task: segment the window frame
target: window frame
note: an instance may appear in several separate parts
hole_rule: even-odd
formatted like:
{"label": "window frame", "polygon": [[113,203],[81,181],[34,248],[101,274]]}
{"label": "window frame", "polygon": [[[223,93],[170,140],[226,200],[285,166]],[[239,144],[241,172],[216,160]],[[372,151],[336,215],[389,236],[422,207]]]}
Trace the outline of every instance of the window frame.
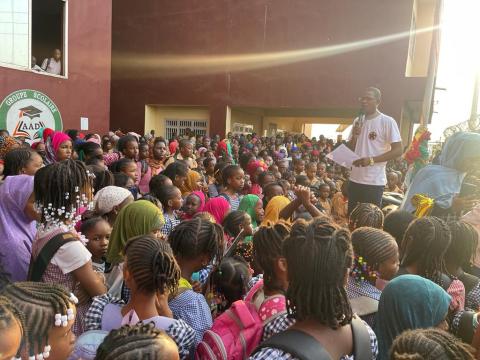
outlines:
{"label": "window frame", "polygon": [[69,0],[59,0],[64,3],[63,12],[63,39],[62,62],[63,74],[61,75],[52,74],[45,72],[41,72],[35,71],[31,68],[32,50],[32,26],[33,22],[32,1],[34,0],[28,0],[28,17],[29,21],[28,26],[28,63],[30,66],[26,67],[19,65],[1,62],[0,63],[0,68],[5,68],[22,71],[29,72],[35,74],[57,78],[64,79],[68,79],[68,8]]}

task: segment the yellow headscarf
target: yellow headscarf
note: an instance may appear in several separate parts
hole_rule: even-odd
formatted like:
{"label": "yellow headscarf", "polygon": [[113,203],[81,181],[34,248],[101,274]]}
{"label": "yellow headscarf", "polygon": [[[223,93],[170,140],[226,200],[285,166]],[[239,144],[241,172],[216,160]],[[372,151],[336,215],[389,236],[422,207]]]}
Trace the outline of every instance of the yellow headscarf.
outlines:
{"label": "yellow headscarf", "polygon": [[180,188],[182,195],[182,196],[186,196],[195,191],[201,190],[197,183],[201,178],[201,176],[198,172],[193,170],[189,170],[187,174],[187,179],[185,180],[184,185]]}
{"label": "yellow headscarf", "polygon": [[265,215],[263,220],[261,224],[262,226],[277,222],[279,219],[279,215],[282,210],[290,203],[290,200],[284,196],[274,196],[268,203],[265,210]]}
{"label": "yellow headscarf", "polygon": [[429,216],[434,206],[434,200],[422,194],[416,194],[412,197],[411,201],[415,208],[415,216],[419,218],[426,216]]}

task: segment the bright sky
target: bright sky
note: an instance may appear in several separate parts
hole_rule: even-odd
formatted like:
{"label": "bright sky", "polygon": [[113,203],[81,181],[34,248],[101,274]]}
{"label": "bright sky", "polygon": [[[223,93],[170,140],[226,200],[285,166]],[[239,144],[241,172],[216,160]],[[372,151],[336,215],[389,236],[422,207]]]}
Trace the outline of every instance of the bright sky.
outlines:
{"label": "bright sky", "polygon": [[[464,121],[468,119],[470,115],[475,77],[476,71],[480,70],[480,27],[479,23],[480,9],[480,0],[444,0],[442,20],[441,44],[440,57],[436,86],[447,90],[436,90],[436,102],[432,122],[429,128],[432,133],[432,140],[439,140],[446,128]],[[312,135],[318,137],[319,133],[335,139],[337,125],[312,125]],[[343,135],[348,133],[348,129]]]}

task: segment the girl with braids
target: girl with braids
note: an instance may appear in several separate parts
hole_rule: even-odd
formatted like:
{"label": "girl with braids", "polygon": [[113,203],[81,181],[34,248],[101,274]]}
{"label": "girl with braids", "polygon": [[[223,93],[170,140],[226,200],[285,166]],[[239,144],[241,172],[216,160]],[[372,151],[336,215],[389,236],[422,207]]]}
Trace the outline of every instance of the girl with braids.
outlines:
{"label": "girl with braids", "polygon": [[360,227],[371,227],[379,229],[383,228],[384,219],[384,215],[380,208],[374,204],[366,203],[359,203],[350,214],[349,221],[349,227],[350,231],[354,231],[356,229]]}
{"label": "girl with braids", "polygon": [[131,291],[130,299],[127,303],[110,295],[96,297],[85,317],[85,327],[89,330],[98,330],[109,331],[120,328],[123,324],[134,325],[140,322],[147,323],[153,322],[156,328],[164,330],[172,337],[178,346],[181,358],[187,358],[194,342],[195,331],[182,320],[174,320],[168,304],[168,294],[176,293],[180,276],[180,271],[168,242],[146,235],[130,238],[125,247],[125,260],[123,270],[123,275],[125,283]]}
{"label": "girl with braids", "polygon": [[[111,170],[114,174],[121,173],[128,176],[133,183],[125,187],[129,189],[133,196],[136,201],[139,192],[138,185],[138,175],[136,169],[136,163],[131,159],[127,158],[123,158],[110,165]],[[115,183],[118,181],[114,181],[116,186],[121,186]]]}
{"label": "girl with braids", "polygon": [[98,349],[95,360],[125,360],[138,359],[161,360],[179,360],[179,352],[174,342],[162,331],[156,329],[154,325],[150,324],[140,324],[133,326],[126,325],[116,330],[111,331],[106,337]]}
{"label": "girl with braids", "polygon": [[[357,355],[357,346],[366,350],[369,354],[362,354],[363,358],[375,359],[377,355],[376,337],[370,327],[354,316],[346,294],[345,286],[353,259],[353,254],[349,232],[339,228],[325,217],[314,219],[310,224],[300,219],[294,224],[289,236],[284,242],[282,252],[285,257],[288,270],[287,310],[290,317],[297,322],[289,329],[273,336],[261,345],[250,359],[257,360],[273,359],[280,360],[298,359],[295,353],[297,349],[293,346],[283,351],[281,337],[289,334],[302,336],[303,340],[310,339],[309,343],[315,343],[319,346],[333,359],[353,359],[353,354]],[[363,343],[354,347],[353,334]],[[299,331],[292,333],[291,329]]]}
{"label": "girl with braids", "polygon": [[404,332],[394,340],[390,352],[390,359],[395,360],[475,360],[475,350],[470,346],[446,331],[434,328],[424,329],[408,330]]}
{"label": "girl with braids", "polygon": [[179,188],[182,188],[187,178],[188,171],[189,169],[186,163],[181,161],[175,161],[166,167],[162,174],[170,178],[173,184],[174,185]]}
{"label": "girl with braids", "polygon": [[19,311],[6,297],[0,296],[0,332],[2,340],[0,343],[0,359],[5,360],[13,359],[19,352],[23,336],[25,331],[24,320],[24,316]]}
{"label": "girl with braids", "polygon": [[66,360],[71,353],[75,342],[75,336],[73,332],[73,327],[77,312],[76,307],[78,300],[73,294],[60,285],[35,282],[18,282],[7,285],[1,292],[1,296],[6,298],[24,315],[24,328],[22,346],[16,358],[33,359]]}
{"label": "girl with braids", "polygon": [[[353,308],[356,313],[372,327],[375,325],[376,308],[385,282],[391,280],[397,273],[399,266],[399,260],[398,247],[392,236],[382,230],[366,227],[362,227],[355,230],[351,235],[352,243],[355,256],[353,264],[346,289]],[[367,309],[362,305],[375,304],[371,309]]]}
{"label": "girl with braids", "polygon": [[247,295],[247,300],[253,303],[258,311],[272,301],[281,301],[284,305],[283,309],[264,321],[264,327],[262,339],[265,340],[275,334],[285,330],[294,324],[294,319],[288,319],[285,302],[285,294],[288,287],[288,282],[286,264],[286,260],[282,252],[282,247],[290,232],[290,225],[284,221],[270,226],[261,226],[253,237],[253,253],[254,263],[262,274],[261,279],[257,281]]}
{"label": "girl with braids", "polygon": [[204,332],[212,326],[212,319],[209,306],[202,294],[194,292],[191,284],[192,274],[199,271],[204,268],[209,264],[213,262],[219,263],[222,259],[224,246],[223,231],[220,225],[209,222],[195,217],[194,219],[182,222],[171,232],[168,239],[181,271],[181,277],[179,283],[179,290],[168,303],[176,319],[182,319],[192,327],[196,331],[195,340],[195,347],[200,342],[203,336]]}
{"label": "girl with braids", "polygon": [[451,311],[463,310],[465,302],[465,289],[462,283],[455,277],[449,273],[445,265],[445,255],[451,243],[451,232],[446,222],[436,217],[425,217],[418,219],[411,223],[406,232],[402,243],[401,254],[401,267],[397,275],[408,274],[415,274],[426,278],[436,283],[446,290],[452,297]]}
{"label": "girl with braids", "polygon": [[376,332],[378,337],[379,351],[379,360],[389,359],[389,350],[395,338],[406,330],[423,329],[434,327],[447,330],[448,326],[446,322],[447,315],[451,298],[440,286],[429,280],[416,275],[402,275],[390,281],[383,291],[380,300],[377,317]]}
{"label": "girl with braids", "polygon": [[480,278],[466,273],[464,270],[470,271],[471,263],[475,256],[475,252],[478,244],[478,234],[473,226],[463,221],[452,221],[448,223],[452,236],[452,242],[448,249],[445,257],[446,267],[449,273],[459,279],[464,284],[466,296],[465,301],[465,307],[474,311],[480,311]]}
{"label": "girl with braids", "polygon": [[240,193],[243,188],[244,184],[244,173],[241,167],[237,165],[229,165],[223,169],[222,173],[223,185],[224,187],[222,191],[219,196],[225,198],[229,203],[232,211],[236,211],[239,206],[241,198],[240,197]]}
{"label": "girl with braids", "polygon": [[[9,274],[12,281],[26,281],[31,255],[32,243],[36,233],[36,222],[38,215],[34,208],[34,199],[33,195],[34,183],[34,177],[26,175],[8,176],[0,186],[0,252],[1,262],[5,271]],[[41,174],[43,169],[38,172]]]}
{"label": "girl with braids", "polygon": [[86,239],[75,231],[74,226],[81,218],[80,212],[82,207],[91,208],[92,192],[90,175],[82,163],[74,160],[67,160],[47,166],[42,173],[43,182],[35,182],[34,187],[36,206],[39,212],[40,218],[37,229],[37,234],[33,243],[29,279],[62,285],[71,292],[76,292],[81,300],[77,308],[78,315],[73,328],[74,333],[79,334],[83,332],[83,316],[90,305],[92,297],[106,293],[103,276],[94,272],[91,259],[91,254],[85,246]]}
{"label": "girl with braids", "polygon": [[19,175],[24,174],[33,176],[43,165],[43,160],[41,156],[36,152],[28,148],[18,148],[20,149],[15,149],[7,153],[4,159],[4,172],[3,170],[4,179],[9,176]]}
{"label": "girl with braids", "polygon": [[104,273],[106,269],[106,264],[105,259],[112,228],[108,222],[103,218],[98,216],[87,219],[81,223],[80,232],[89,240],[86,246],[92,255],[92,265],[95,270],[101,273]]}

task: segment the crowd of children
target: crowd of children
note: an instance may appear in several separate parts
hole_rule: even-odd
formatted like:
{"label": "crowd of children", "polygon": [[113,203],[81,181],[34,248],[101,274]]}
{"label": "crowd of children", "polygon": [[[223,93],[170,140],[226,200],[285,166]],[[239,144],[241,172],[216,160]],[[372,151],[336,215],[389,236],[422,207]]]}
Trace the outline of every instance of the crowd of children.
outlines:
{"label": "crowd of children", "polygon": [[[0,130],[0,333],[0,359],[216,359],[476,359],[480,341],[477,314],[480,310],[479,243],[480,210],[476,208],[464,216],[434,217],[360,202],[348,213],[349,170],[330,162],[326,155],[338,145],[323,137],[308,139],[305,135],[265,137],[228,134],[226,139],[196,135],[190,131],[170,139],[117,131],[104,136],[41,129],[41,141],[30,146]],[[386,194],[407,192],[404,163],[399,159],[388,166]]]}

